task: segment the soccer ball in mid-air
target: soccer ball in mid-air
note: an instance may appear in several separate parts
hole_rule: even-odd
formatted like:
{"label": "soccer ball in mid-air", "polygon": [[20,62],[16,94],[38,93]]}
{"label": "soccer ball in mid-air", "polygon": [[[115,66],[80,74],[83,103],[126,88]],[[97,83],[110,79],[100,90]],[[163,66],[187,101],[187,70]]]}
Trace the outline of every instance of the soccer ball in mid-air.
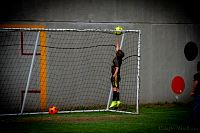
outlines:
{"label": "soccer ball in mid-air", "polygon": [[50,106],[49,109],[49,114],[56,114],[58,112],[58,108],[54,106]]}
{"label": "soccer ball in mid-air", "polygon": [[115,27],[114,31],[115,29],[114,34],[117,35],[121,35],[122,33],[123,28],[120,26],[119,26]]}

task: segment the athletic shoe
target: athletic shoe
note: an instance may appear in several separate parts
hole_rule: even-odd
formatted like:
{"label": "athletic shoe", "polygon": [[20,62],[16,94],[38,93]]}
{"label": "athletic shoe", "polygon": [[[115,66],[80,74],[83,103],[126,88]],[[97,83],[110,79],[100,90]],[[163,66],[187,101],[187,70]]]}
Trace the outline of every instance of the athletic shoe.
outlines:
{"label": "athletic shoe", "polygon": [[118,101],[117,102],[117,107],[119,107],[122,102]]}
{"label": "athletic shoe", "polygon": [[117,101],[112,101],[112,102],[109,108],[113,108],[117,106]]}

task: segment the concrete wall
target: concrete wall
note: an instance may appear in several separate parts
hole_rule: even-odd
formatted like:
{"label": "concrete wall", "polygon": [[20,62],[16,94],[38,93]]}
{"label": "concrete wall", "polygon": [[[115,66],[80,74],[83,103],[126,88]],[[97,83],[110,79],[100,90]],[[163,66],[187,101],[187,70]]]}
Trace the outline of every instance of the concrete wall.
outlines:
{"label": "concrete wall", "polygon": [[43,1],[35,0],[21,0],[13,2],[7,0],[3,5],[0,10],[1,10],[1,20],[24,21],[31,21],[36,22],[40,21],[47,22],[85,22],[112,23],[116,22],[131,23],[189,23],[198,22],[198,4],[193,0],[189,1],[171,0],[99,0],[41,0]]}
{"label": "concrete wall", "polygon": [[200,54],[192,61],[187,61],[184,55],[184,48],[187,43],[191,41],[195,42],[200,50],[200,40],[198,36],[200,35],[200,29],[197,3],[194,1],[166,0],[81,0],[45,0],[41,1],[37,0],[28,1],[24,0],[19,0],[15,2],[6,1],[0,10],[0,23],[27,24],[35,24],[44,25],[50,28],[78,28],[82,29],[87,28],[98,28],[103,29],[107,28],[112,29],[117,25],[121,25],[126,29],[138,29],[142,30],[141,47],[141,79],[140,102],[143,103],[168,102],[176,101],[175,97],[171,89],[171,81],[175,75],[179,75],[185,79],[185,91],[179,97],[178,101],[182,102],[186,102],[190,100],[189,94],[191,87],[193,75],[196,70],[196,64],[200,58]]}

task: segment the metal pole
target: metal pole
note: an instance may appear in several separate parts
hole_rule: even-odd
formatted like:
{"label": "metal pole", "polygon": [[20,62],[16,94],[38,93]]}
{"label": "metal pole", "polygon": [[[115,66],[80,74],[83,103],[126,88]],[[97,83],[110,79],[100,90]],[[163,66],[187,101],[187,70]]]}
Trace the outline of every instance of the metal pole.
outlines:
{"label": "metal pole", "polygon": [[27,95],[28,90],[30,83],[31,76],[34,62],[37,49],[38,40],[39,40],[40,31],[38,31],[37,36],[35,43],[35,45],[33,55],[31,64],[29,73],[27,82],[26,87],[25,94],[24,95],[23,102],[21,110],[21,113],[19,114],[23,114],[25,103]]}
{"label": "metal pole", "polygon": [[141,36],[141,31],[139,31],[138,40],[138,58],[137,56],[138,60],[138,64],[137,69],[138,67],[137,78],[137,92],[135,93],[137,93],[136,108],[136,113],[139,114],[139,96],[140,82],[140,50]]}

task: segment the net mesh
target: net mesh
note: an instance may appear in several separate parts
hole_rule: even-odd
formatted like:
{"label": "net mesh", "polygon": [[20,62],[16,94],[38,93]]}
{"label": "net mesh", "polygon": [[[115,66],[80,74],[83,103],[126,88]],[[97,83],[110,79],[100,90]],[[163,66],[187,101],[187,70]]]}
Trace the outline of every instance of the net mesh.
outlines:
{"label": "net mesh", "polygon": [[[33,112],[48,111],[48,108],[52,105],[56,106],[59,110],[59,111],[88,110],[106,109],[107,104],[111,87],[111,81],[110,83],[112,61],[115,56],[115,41],[116,35],[111,34],[108,32],[101,32],[89,31],[85,32],[69,31],[43,31],[45,36],[40,35],[38,46],[34,61],[33,68],[25,104],[24,108],[24,112]],[[37,31],[25,31],[12,30],[10,31],[0,31],[0,76],[0,96],[1,114],[14,113],[19,113],[21,109],[26,87],[28,75],[30,71],[31,62],[33,55],[34,46],[36,41]],[[137,94],[138,55],[138,32],[127,32],[125,34],[122,49],[125,54],[122,64],[121,69],[120,95],[120,99],[123,104],[118,110],[122,110],[135,112],[136,108]],[[45,88],[41,85],[44,81],[46,85]],[[41,107],[42,103],[45,107]],[[42,53],[41,49],[45,50]]]}

